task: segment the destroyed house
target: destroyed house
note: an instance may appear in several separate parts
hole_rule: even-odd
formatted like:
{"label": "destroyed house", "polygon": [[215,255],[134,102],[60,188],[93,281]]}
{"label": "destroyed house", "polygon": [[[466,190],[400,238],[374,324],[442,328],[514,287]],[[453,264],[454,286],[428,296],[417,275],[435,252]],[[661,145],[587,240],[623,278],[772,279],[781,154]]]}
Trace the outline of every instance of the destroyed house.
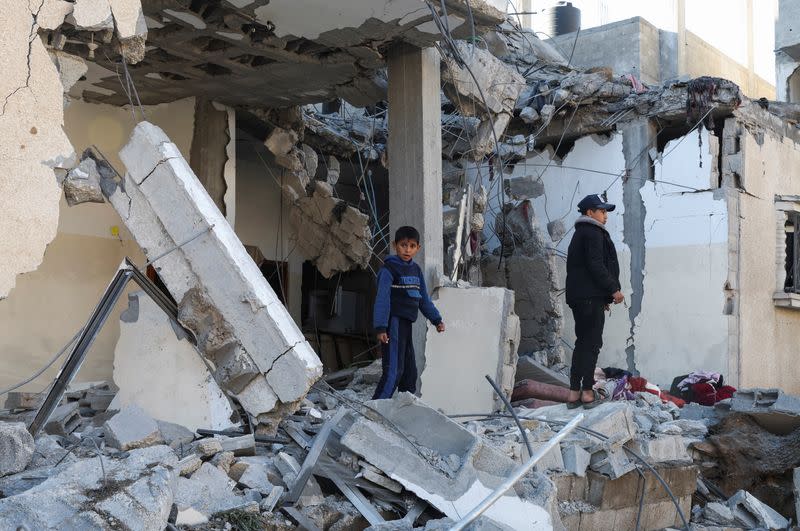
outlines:
{"label": "destroyed house", "polygon": [[[639,55],[603,62],[581,48],[573,61],[559,50],[581,38],[578,31],[542,41],[498,0],[340,0],[47,0],[4,5],[0,129],[4,132],[0,291],[0,393],[0,528],[129,528],[410,529],[654,529],[691,524],[778,528],[796,517],[793,470],[800,460],[769,449],[796,444],[798,373],[794,359],[800,316],[800,158],[797,107],[771,100],[770,85],[690,34],[687,41],[722,65],[721,71],[679,70],[680,58],[666,54],[677,38],[638,18],[586,32],[588,46],[618,32],[635,41]],[[606,225],[617,250],[626,302],[608,314],[600,364],[650,381],[649,391],[607,378],[616,402],[573,412],[565,408],[574,324],[564,298],[565,260],[580,198],[595,192],[618,206]],[[391,400],[370,401],[382,369],[372,323],[376,273],[391,252],[394,231],[405,224],[420,229],[422,249],[416,259],[448,328],[442,335],[419,319],[413,330],[419,396],[400,392]],[[689,404],[665,391],[695,371],[719,373],[735,395],[714,405]],[[778,44],[779,72],[795,67],[792,43]],[[656,54],[663,60],[651,77],[637,75]],[[755,446],[758,457],[750,464],[734,457]],[[790,75],[777,96],[793,99]]]}

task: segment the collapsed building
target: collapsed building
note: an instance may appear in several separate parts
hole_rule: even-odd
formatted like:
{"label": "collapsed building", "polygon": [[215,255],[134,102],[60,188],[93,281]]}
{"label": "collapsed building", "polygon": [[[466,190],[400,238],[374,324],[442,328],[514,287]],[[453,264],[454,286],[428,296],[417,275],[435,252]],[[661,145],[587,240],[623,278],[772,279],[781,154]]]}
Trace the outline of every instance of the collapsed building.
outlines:
{"label": "collapsed building", "polygon": [[[4,208],[8,239],[0,281],[0,316],[8,332],[0,341],[9,368],[1,377],[7,399],[0,438],[0,518],[4,526],[161,529],[180,525],[324,529],[435,529],[453,526],[542,448],[536,467],[488,508],[476,525],[494,529],[654,529],[673,526],[785,527],[795,515],[794,456],[783,453],[740,475],[742,449],[755,439],[765,451],[796,443],[798,405],[781,391],[741,391],[716,406],[683,407],[641,389],[587,414],[576,431],[559,442],[555,433],[573,418],[562,405],[572,328],[563,300],[564,257],[580,196],[601,192],[621,207],[608,226],[618,248],[628,306],[611,313],[603,362],[668,387],[674,377],[700,369],[722,374],[735,387],[774,387],[800,394],[791,359],[797,302],[796,192],[797,108],[749,98],[731,81],[710,76],[651,85],[607,68],[576,69],[554,48],[506,18],[502,1],[391,2],[382,9],[358,1],[334,8],[311,2],[227,0],[222,2],[46,0],[39,5],[16,5],[1,17],[7,42],[0,128],[6,135]],[[415,327],[421,395],[368,402],[378,375],[369,321],[374,272],[390,248],[392,230],[411,223],[423,233],[421,264],[449,325],[442,337]],[[127,301],[96,335],[78,381],[39,393],[19,392],[19,382],[44,365],[42,380],[56,375],[65,342],[82,324],[128,256],[175,307],[170,314],[145,291],[126,290]],[[36,440],[24,429],[47,401],[57,400]],[[503,413],[507,399],[516,401],[519,424]]]}

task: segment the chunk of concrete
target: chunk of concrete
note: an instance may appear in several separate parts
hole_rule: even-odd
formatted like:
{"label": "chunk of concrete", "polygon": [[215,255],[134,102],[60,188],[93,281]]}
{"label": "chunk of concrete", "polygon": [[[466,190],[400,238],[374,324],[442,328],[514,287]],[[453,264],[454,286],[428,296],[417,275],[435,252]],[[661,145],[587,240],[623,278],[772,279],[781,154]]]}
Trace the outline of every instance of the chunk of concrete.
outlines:
{"label": "chunk of concrete", "polygon": [[240,485],[257,491],[267,496],[272,491],[273,485],[268,478],[267,462],[265,458],[264,463],[259,463],[251,461],[247,464],[249,465],[237,481]]}
{"label": "chunk of concrete", "polygon": [[91,31],[114,30],[114,23],[110,4],[108,0],[76,0],[72,13],[69,17],[69,21],[77,28],[82,30]]}
{"label": "chunk of concrete", "polygon": [[156,446],[147,448],[132,450],[127,458],[99,460],[95,457],[79,460],[62,469],[40,484],[20,494],[0,500],[0,528],[41,530],[76,529],[98,531],[108,529],[164,529],[172,506],[174,479],[172,470],[178,459],[168,446]]}
{"label": "chunk of concrete", "polygon": [[195,472],[202,466],[203,462],[199,456],[192,454],[180,460],[176,466],[176,470],[178,471],[180,476],[191,476]]}
{"label": "chunk of concrete", "polygon": [[134,403],[152,416],[194,430],[201,428],[223,430],[234,426],[231,420],[234,412],[229,400],[213,377],[196,348],[190,343],[182,329],[176,326],[154,301],[141,290],[129,294],[128,307],[120,316],[120,335],[114,353],[114,382],[120,388],[110,407],[115,410]]}
{"label": "chunk of concrete", "polygon": [[[431,326],[427,334],[426,351],[432,353],[428,358],[422,375],[421,395],[425,403],[448,414],[455,414],[494,411],[503,407],[502,402],[485,379],[485,375],[491,376],[509,398],[512,392],[517,361],[517,348],[520,335],[519,320],[514,311],[514,292],[501,288],[439,288],[436,304],[447,323],[447,332],[440,334]],[[458,382],[460,393],[455,393],[446,385],[441,384],[445,381]]]}
{"label": "chunk of concrete", "polygon": [[710,523],[722,526],[731,526],[735,524],[735,520],[732,510],[727,506],[718,502],[710,502],[703,508],[703,518]]}
{"label": "chunk of concrete", "polygon": [[159,420],[155,420],[158,426],[165,443],[174,449],[177,450],[184,446],[188,447],[194,441],[194,432],[182,426],[177,424]]}
{"label": "chunk of concrete", "polygon": [[567,376],[557,372],[535,361],[531,356],[525,355],[520,355],[518,361],[515,376],[516,382],[528,379],[552,385],[557,385],[565,388],[569,388],[569,379]]}
{"label": "chunk of concrete", "polygon": [[635,451],[651,464],[669,462],[691,462],[691,457],[688,453],[683,438],[679,435],[664,435],[652,439],[647,437],[643,438],[636,438],[625,445]]}
{"label": "chunk of concrete", "polygon": [[67,16],[71,14],[74,8],[74,4],[63,0],[44,0],[44,1],[35,20],[40,28],[46,30],[56,30],[63,24]]}
{"label": "chunk of concrete", "polygon": [[[119,154],[127,169],[123,183],[104,181],[103,188],[105,194],[148,257],[152,259],[168,251],[173,251],[157,261],[155,267],[180,307],[179,321],[195,334],[200,352],[218,367],[215,376],[222,387],[234,396],[250,385],[250,393],[261,398],[247,402],[264,408],[253,415],[264,431],[274,431],[282,414],[295,408],[322,373],[321,363],[293,320],[177,148],[159,128],[147,122],[136,125],[129,142]],[[196,236],[191,243],[181,246],[177,244]]]}
{"label": "chunk of concrete", "polygon": [[248,434],[236,437],[215,437],[221,444],[223,452],[232,452],[236,456],[253,456],[256,452],[256,446],[254,434]]}
{"label": "chunk of concrete", "polygon": [[785,529],[789,524],[788,520],[776,511],[759,500],[746,491],[740,490],[730,498],[727,502],[733,513],[736,523],[748,529],[758,528],[777,529]]}
{"label": "chunk of concrete", "polygon": [[581,447],[575,444],[569,444],[563,446],[561,451],[564,470],[570,474],[574,474],[580,477],[585,477],[587,469],[590,463],[591,455]]}
{"label": "chunk of concrete", "polygon": [[20,422],[0,422],[0,477],[11,474],[15,474],[24,470],[31,461],[35,447],[34,439],[27,430],[25,424]]}
{"label": "chunk of concrete", "polygon": [[512,197],[519,200],[534,199],[544,195],[545,191],[544,182],[538,177],[530,174],[526,176],[503,180],[506,189],[506,193]]}
{"label": "chunk of concrete", "polygon": [[228,510],[239,506],[245,503],[244,497],[234,494],[233,489],[235,485],[226,474],[210,463],[205,463],[189,478],[178,478],[175,494],[175,502],[180,512],[192,508],[205,516],[209,517],[218,512]]}
{"label": "chunk of concrete", "polygon": [[[341,439],[342,444],[418,496],[427,501],[450,518],[459,519],[481,501],[511,474],[516,467],[513,461],[485,444],[476,436],[441,413],[427,406],[414,396],[407,393],[401,393],[392,400],[371,401],[367,403],[393,424],[396,428],[364,418],[358,418]],[[516,530],[551,529],[554,520],[545,508],[527,499],[520,499],[513,491],[501,498],[485,512],[485,516],[496,523]],[[553,484],[540,475],[540,497],[545,498],[554,493]],[[456,455],[460,465],[456,470],[447,460],[450,455]],[[416,448],[394,430],[400,431],[415,442]]]}
{"label": "chunk of concrete", "polygon": [[223,451],[221,442],[216,439],[205,439],[197,442],[194,447],[194,451],[199,455],[204,458],[208,458],[213,456]]}
{"label": "chunk of concrete", "polygon": [[155,421],[136,405],[131,405],[124,408],[103,425],[107,444],[122,451],[151,446],[162,443],[163,438]]}
{"label": "chunk of concrete", "polygon": [[603,448],[593,453],[590,460],[590,468],[595,471],[616,480],[635,469],[635,465],[627,455],[620,444]]}
{"label": "chunk of concrete", "polygon": [[100,186],[100,176],[95,161],[91,158],[84,158],[79,165],[68,173],[63,184],[66,199],[69,206],[74,206],[86,202],[101,203],[105,202]]}

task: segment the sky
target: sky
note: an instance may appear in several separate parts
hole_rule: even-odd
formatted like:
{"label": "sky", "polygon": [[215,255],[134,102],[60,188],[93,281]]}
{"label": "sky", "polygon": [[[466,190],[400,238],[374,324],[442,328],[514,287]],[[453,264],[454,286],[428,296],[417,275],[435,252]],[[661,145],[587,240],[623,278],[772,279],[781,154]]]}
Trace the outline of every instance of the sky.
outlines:
{"label": "sky", "polygon": [[[686,0],[686,28],[742,64],[747,65],[746,10],[746,0]],[[582,28],[585,29],[637,16],[641,16],[661,29],[672,31],[676,30],[675,0],[571,0],[573,5],[581,9]],[[758,75],[774,84],[775,80],[774,58],[774,24],[777,13],[777,0],[753,0],[754,48],[755,70]],[[554,0],[533,0],[533,11],[555,4]],[[522,0],[511,0],[519,9],[522,5]]]}

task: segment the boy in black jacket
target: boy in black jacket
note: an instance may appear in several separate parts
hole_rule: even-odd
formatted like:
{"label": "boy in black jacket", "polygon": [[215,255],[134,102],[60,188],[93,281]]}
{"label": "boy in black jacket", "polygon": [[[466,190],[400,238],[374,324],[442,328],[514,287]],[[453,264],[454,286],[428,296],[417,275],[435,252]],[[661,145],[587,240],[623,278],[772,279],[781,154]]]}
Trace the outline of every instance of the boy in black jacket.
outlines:
{"label": "boy in black jacket", "polygon": [[588,195],[577,206],[582,215],[576,220],[575,231],[569,246],[567,258],[566,301],[572,310],[575,322],[576,339],[570,372],[570,391],[568,408],[583,407],[588,408],[594,407],[606,398],[593,391],[595,367],[602,344],[602,336],[605,319],[604,311],[609,308],[610,303],[618,304],[624,301],[619,279],[619,266],[615,246],[605,226],[609,213],[615,209],[615,205],[607,203],[598,195]]}

